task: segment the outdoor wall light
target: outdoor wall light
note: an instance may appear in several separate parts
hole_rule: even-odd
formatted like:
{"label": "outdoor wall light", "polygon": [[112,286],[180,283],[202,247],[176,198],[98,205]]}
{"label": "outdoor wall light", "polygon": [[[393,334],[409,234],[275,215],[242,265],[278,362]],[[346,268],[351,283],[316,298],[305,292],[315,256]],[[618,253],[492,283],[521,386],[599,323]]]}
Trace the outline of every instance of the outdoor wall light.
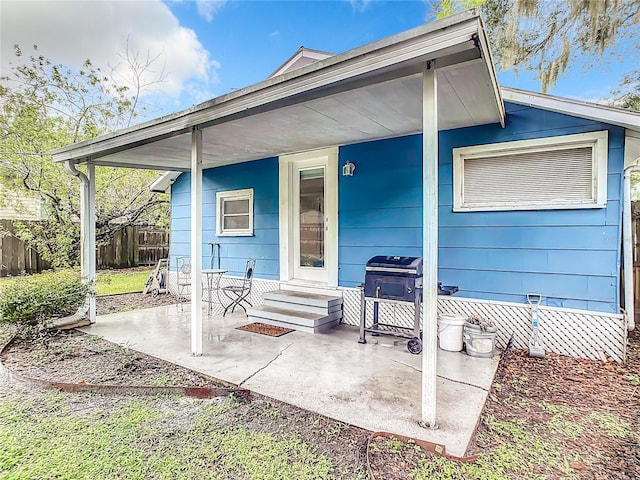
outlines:
{"label": "outdoor wall light", "polygon": [[342,175],[345,176],[353,176],[356,167],[354,163],[347,161],[342,168]]}

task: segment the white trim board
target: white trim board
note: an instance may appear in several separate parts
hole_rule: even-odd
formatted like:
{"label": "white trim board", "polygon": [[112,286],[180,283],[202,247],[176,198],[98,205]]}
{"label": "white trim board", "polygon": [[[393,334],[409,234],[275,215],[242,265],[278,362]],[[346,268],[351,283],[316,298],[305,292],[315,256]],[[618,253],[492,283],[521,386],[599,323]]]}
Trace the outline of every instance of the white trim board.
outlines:
{"label": "white trim board", "polygon": [[501,87],[503,100],[518,104],[541,108],[547,110],[589,119],[620,126],[632,130],[640,132],[640,113],[614,107],[602,105],[571,99],[553,96],[546,94],[525,91],[507,87]]}
{"label": "white trim board", "polygon": [[338,283],[338,146],[324,149],[280,156],[279,161],[279,231],[280,253],[280,281],[287,282],[294,279],[293,258],[293,249],[290,245],[290,233],[292,208],[291,204],[292,186],[290,181],[292,168],[295,163],[322,158],[327,158],[326,180],[327,184],[326,199],[326,215],[333,220],[334,225],[330,225],[326,233],[327,248],[326,252],[327,282],[326,287],[336,287]]}

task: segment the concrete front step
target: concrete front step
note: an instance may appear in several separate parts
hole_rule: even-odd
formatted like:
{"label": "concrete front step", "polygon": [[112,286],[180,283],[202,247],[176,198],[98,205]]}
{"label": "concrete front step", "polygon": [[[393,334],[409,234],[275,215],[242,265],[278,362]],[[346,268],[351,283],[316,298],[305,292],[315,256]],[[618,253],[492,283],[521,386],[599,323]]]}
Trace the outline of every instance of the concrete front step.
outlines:
{"label": "concrete front step", "polygon": [[323,315],[327,315],[330,313],[338,312],[342,310],[342,305],[338,304],[327,307],[323,306],[306,305],[286,302],[277,300],[267,299],[265,297],[263,305],[278,308],[283,308],[289,310],[293,310],[302,312],[319,314]]}
{"label": "concrete front step", "polygon": [[271,306],[263,305],[248,309],[248,316],[251,321],[264,323],[293,329],[309,333],[317,333],[325,331],[339,325],[342,314],[341,310],[332,312],[328,314],[320,314],[282,308]]}
{"label": "concrete front step", "polygon": [[265,302],[277,302],[289,304],[288,308],[294,309],[298,306],[310,306],[330,309],[334,307],[342,305],[342,297],[338,296],[321,294],[289,290],[277,290],[275,291],[267,292],[262,295]]}

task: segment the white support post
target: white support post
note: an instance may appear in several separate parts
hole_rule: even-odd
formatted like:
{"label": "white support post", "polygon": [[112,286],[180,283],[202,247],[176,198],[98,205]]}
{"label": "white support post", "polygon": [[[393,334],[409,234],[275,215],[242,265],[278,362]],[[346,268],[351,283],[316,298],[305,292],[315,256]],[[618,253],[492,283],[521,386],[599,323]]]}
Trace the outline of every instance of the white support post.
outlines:
{"label": "white support post", "polygon": [[89,309],[89,319],[91,323],[95,323],[96,319],[96,299],[95,292],[96,270],[96,207],[95,203],[96,189],[95,165],[90,163],[87,166],[88,191],[87,194],[87,230],[87,254],[86,258],[87,264],[87,280],[91,286]]}
{"label": "white support post", "polygon": [[422,363],[422,425],[426,427],[437,428],[436,417],[437,348],[437,303],[438,217],[438,117],[437,94],[437,78],[434,61],[425,62],[423,73],[423,261],[423,340]]}
{"label": "white support post", "polygon": [[191,159],[191,343],[192,355],[197,356],[202,355],[202,290],[201,286],[202,268],[202,155],[202,131],[194,127],[192,134]]}

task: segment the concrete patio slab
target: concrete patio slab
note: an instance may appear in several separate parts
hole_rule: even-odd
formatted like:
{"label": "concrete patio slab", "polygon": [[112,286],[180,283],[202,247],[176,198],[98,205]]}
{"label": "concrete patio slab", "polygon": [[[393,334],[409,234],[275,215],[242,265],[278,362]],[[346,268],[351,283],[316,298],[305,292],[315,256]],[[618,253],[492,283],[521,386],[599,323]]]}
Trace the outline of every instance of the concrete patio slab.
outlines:
{"label": "concrete patio slab", "polygon": [[471,357],[464,354],[438,350],[437,410],[438,429],[426,429],[419,426],[421,385],[421,356],[409,354],[405,341],[392,337],[370,337],[365,345],[358,344],[358,328],[342,325],[323,334],[308,334],[295,331],[277,338],[238,330],[235,328],[250,322],[242,313],[223,316],[209,315],[203,309],[203,356],[194,358],[190,353],[190,313],[170,305],[156,308],[99,316],[95,324],[82,330],[111,341],[249,389],[253,391],[344,422],[375,431],[385,431],[443,444],[451,455],[463,456],[476,426],[497,368],[498,360]]}

